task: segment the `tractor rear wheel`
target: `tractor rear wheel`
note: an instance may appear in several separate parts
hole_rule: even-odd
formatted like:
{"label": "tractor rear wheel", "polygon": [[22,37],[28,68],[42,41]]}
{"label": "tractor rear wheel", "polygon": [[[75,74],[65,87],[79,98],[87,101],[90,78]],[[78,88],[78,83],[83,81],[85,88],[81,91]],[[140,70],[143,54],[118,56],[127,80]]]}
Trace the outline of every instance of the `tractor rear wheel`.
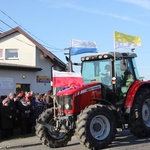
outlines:
{"label": "tractor rear wheel", "polygon": [[116,120],[114,116],[112,111],[110,110],[105,106],[100,105],[98,104],[94,104],[96,105],[92,105],[85,109],[83,111],[78,117],[76,124],[76,133],[77,137],[84,146],[91,149],[101,149],[107,147],[112,141],[115,137],[116,129]]}
{"label": "tractor rear wheel", "polygon": [[137,94],[134,100],[133,106],[131,111],[130,120],[130,130],[133,135],[140,138],[149,137],[150,135],[150,91],[146,89],[141,89]]}
{"label": "tractor rear wheel", "polygon": [[[37,120],[36,127],[35,126],[36,131],[36,135],[39,137],[43,144],[48,146],[49,147],[54,148],[66,146],[69,141],[70,141],[73,134],[74,134],[74,130],[71,130],[66,133],[65,132],[61,132],[58,130],[56,130],[56,121],[54,119],[54,110],[55,109],[51,108],[49,109],[48,109],[41,114]],[[44,122],[50,125],[50,130],[42,125],[42,124],[38,123],[41,121]]]}

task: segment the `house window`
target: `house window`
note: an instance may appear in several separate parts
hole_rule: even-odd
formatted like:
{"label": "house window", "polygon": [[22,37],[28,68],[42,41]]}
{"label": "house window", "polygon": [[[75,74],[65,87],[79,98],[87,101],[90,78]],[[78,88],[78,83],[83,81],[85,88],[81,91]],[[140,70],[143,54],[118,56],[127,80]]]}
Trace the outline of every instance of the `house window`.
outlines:
{"label": "house window", "polygon": [[0,49],[0,59],[3,59],[3,49]]}
{"label": "house window", "polygon": [[18,59],[18,50],[16,49],[6,49],[6,59]]}

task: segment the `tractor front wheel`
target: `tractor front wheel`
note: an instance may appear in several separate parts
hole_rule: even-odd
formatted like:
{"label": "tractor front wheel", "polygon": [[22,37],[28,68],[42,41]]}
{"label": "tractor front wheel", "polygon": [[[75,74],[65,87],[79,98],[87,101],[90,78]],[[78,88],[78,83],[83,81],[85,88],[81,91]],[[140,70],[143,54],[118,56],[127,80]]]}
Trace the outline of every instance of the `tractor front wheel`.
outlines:
{"label": "tractor front wheel", "polygon": [[[56,130],[56,121],[54,119],[54,110],[55,109],[52,108],[48,109],[40,115],[37,121],[36,128],[35,126],[36,131],[36,135],[39,137],[43,144],[48,146],[49,147],[54,148],[66,146],[69,141],[70,141],[72,136],[73,136],[74,132],[74,130],[71,130],[66,133],[65,132],[61,132],[58,130]],[[46,127],[39,123],[40,121],[45,122],[45,123],[50,125],[51,126],[50,129],[46,128]]]}
{"label": "tractor front wheel", "polygon": [[137,94],[134,100],[133,106],[131,111],[130,122],[130,130],[133,135],[140,138],[149,137],[150,135],[150,91],[146,89],[141,89]]}
{"label": "tractor front wheel", "polygon": [[114,116],[112,111],[110,110],[105,106],[100,105],[98,104],[94,104],[96,105],[92,105],[85,109],[83,111],[78,117],[76,124],[76,133],[77,137],[84,146],[91,149],[101,149],[107,147],[112,141],[115,137],[116,129],[116,120]]}

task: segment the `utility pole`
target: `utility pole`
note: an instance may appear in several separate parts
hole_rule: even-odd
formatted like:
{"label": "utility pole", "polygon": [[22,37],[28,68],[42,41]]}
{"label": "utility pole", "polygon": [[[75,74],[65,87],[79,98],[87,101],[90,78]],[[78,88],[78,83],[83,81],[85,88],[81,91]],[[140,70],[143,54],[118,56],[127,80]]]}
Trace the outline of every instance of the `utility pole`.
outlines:
{"label": "utility pole", "polygon": [[68,72],[73,72],[73,65],[71,59],[71,47],[63,49],[65,50],[69,50],[69,53],[63,53],[66,55],[69,55],[69,58],[66,56],[66,60],[68,61]]}
{"label": "utility pole", "polygon": [[71,59],[71,47],[63,49],[65,50],[69,50],[69,52],[68,53],[64,53],[64,55],[69,55],[67,56],[69,57],[66,56],[66,60],[68,63],[68,72],[73,72],[73,65],[80,66],[81,66],[81,63],[73,63]]}

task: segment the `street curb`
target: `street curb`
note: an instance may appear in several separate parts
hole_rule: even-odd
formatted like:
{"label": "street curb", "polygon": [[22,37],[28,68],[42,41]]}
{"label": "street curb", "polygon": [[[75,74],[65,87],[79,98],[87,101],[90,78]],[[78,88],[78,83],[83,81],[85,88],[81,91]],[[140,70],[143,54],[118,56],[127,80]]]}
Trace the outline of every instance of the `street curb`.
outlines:
{"label": "street curb", "polygon": [[42,143],[40,141],[39,143],[25,144],[21,145],[9,146],[4,147],[0,147],[0,150],[7,149],[20,148],[28,147],[33,146],[42,145]]}

